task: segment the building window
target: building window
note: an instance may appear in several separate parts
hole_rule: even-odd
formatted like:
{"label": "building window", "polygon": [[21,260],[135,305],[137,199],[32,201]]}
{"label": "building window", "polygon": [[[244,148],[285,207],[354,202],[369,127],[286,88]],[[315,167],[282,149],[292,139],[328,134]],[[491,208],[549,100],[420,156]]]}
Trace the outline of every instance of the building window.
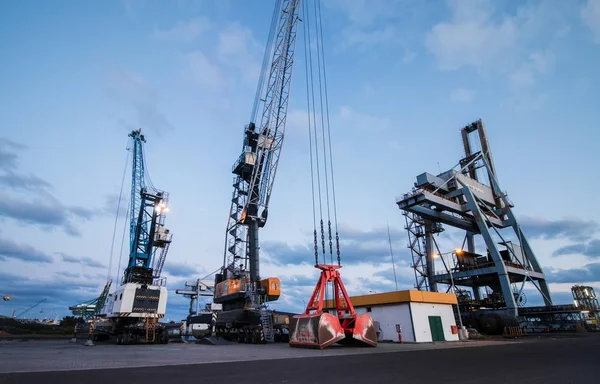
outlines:
{"label": "building window", "polygon": [[371,312],[371,310],[372,312],[371,307],[366,307],[366,311],[369,312]]}

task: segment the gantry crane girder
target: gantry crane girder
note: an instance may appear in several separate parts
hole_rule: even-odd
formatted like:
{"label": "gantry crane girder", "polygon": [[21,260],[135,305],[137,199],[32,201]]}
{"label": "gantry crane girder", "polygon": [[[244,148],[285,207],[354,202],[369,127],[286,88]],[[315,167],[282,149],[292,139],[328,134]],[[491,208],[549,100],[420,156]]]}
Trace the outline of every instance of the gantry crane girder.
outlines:
{"label": "gantry crane girder", "polygon": [[68,307],[70,311],[72,311],[73,315],[79,318],[86,320],[90,318],[98,316],[102,311],[109,293],[112,284],[112,280],[108,280],[102,292],[97,298]]}
{"label": "gantry crane girder", "polygon": [[[396,203],[407,218],[407,229],[409,233],[409,247],[413,255],[413,267],[417,276],[417,288],[426,287],[435,292],[439,283],[473,288],[475,299],[479,300],[479,287],[490,287],[495,294],[502,296],[507,310],[517,314],[517,298],[521,295],[525,281],[532,281],[548,306],[552,304],[544,273],[512,210],[514,206],[500,187],[482,121],[478,120],[461,130],[465,152],[458,171],[454,169],[435,175],[426,172],[419,175],[412,191],[397,199]],[[445,273],[435,273],[433,266],[436,253],[434,235],[443,231],[443,224],[465,231],[466,250],[458,250],[457,261],[452,270]],[[486,255],[476,253],[474,238],[478,234],[484,239],[487,250]],[[477,131],[482,151],[474,152],[469,135]],[[501,233],[503,229],[512,229],[512,241],[507,240]],[[523,283],[517,296],[510,284]],[[479,168],[483,170],[484,177],[488,183],[484,185],[478,173]]]}

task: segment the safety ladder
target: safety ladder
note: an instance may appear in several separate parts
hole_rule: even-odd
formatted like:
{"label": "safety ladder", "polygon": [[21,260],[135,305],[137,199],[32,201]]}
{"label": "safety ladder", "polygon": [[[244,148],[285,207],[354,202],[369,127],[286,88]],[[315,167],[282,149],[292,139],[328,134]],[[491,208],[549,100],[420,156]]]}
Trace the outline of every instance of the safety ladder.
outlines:
{"label": "safety ladder", "polygon": [[146,318],[145,316],[146,334],[146,343],[150,342],[154,342],[156,337],[156,331],[155,326],[157,322],[158,318],[154,316],[147,316]]}
{"label": "safety ladder", "polygon": [[264,337],[267,342],[273,342],[274,340],[273,325],[272,314],[265,306],[261,306],[260,311],[261,320],[263,331]]}
{"label": "safety ladder", "polygon": [[249,290],[252,303],[252,306],[259,309],[260,313],[261,323],[264,337],[267,342],[274,342],[273,322],[271,312],[267,308],[266,304],[259,302],[259,295],[257,295],[256,290],[251,286]]}

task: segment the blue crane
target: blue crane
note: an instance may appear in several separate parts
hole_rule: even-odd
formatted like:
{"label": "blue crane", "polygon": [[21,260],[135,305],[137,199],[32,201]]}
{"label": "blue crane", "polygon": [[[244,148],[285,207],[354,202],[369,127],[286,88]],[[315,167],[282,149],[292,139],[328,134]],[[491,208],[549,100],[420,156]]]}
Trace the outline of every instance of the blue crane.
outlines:
{"label": "blue crane", "polygon": [[[171,239],[168,230],[164,228],[165,211],[167,213],[168,194],[153,187],[150,179],[146,173],[144,150],[143,145],[146,141],[140,129],[130,132],[129,137],[133,138],[132,169],[130,231],[130,248],[128,265],[124,274],[124,283],[135,282],[151,284],[153,278],[159,277]],[[154,271],[153,264],[156,252],[160,252],[156,265],[158,271]]]}
{"label": "blue crane", "polygon": [[113,321],[113,333],[116,337],[118,344],[128,344],[141,342],[152,343],[168,343],[168,335],[164,326],[157,321],[165,316],[168,293],[164,281],[160,276],[172,237],[164,225],[169,193],[156,189],[153,185],[146,169],[146,161],[144,153],[145,138],[140,129],[132,131],[128,136],[132,139],[132,177],[130,203],[130,242],[128,262],[124,272],[122,281],[113,294],[112,308],[107,317]]}
{"label": "blue crane", "polygon": [[25,314],[40,304],[46,301],[47,299],[45,298],[34,304],[18,314],[19,315],[14,315],[15,310],[13,313],[13,318],[17,318]]}
{"label": "blue crane", "polygon": [[146,140],[140,129],[128,133],[132,143],[131,194],[130,199],[129,222],[130,240],[128,261],[121,283],[112,294],[108,294],[113,280],[108,280],[100,296],[94,299],[69,307],[73,314],[88,320],[99,315],[106,302],[106,316],[113,328],[107,333],[116,336],[117,344],[128,344],[140,342],[164,343],[168,342],[168,335],[164,326],[157,321],[165,315],[168,294],[164,279],[160,277],[173,235],[164,227],[169,193],[155,189],[145,167],[144,144]]}

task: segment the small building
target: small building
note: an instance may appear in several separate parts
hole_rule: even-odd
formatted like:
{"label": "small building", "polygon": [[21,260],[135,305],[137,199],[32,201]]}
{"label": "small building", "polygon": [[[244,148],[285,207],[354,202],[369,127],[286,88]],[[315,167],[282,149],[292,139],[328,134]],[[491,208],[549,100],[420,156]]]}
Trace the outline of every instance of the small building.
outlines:
{"label": "small building", "polygon": [[[410,290],[406,290],[349,297],[358,315],[368,313],[378,324],[378,341],[399,341],[397,329],[401,329],[402,342],[459,341],[458,328],[456,324],[453,308],[457,303],[456,294]],[[324,303],[326,308],[333,308],[333,300],[328,300]]]}

